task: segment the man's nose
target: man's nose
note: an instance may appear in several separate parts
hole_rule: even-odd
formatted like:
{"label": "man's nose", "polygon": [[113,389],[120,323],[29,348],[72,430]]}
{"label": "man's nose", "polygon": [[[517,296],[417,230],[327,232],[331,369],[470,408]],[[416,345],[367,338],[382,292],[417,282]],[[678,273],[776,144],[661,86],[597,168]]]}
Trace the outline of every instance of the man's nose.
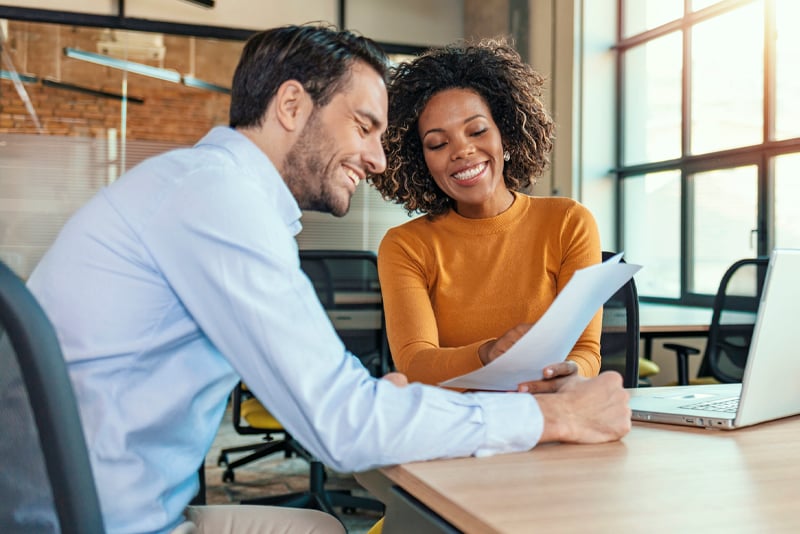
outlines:
{"label": "man's nose", "polygon": [[375,174],[380,174],[386,169],[386,157],[380,138],[378,137],[371,142],[367,148],[365,158],[364,158],[368,172]]}

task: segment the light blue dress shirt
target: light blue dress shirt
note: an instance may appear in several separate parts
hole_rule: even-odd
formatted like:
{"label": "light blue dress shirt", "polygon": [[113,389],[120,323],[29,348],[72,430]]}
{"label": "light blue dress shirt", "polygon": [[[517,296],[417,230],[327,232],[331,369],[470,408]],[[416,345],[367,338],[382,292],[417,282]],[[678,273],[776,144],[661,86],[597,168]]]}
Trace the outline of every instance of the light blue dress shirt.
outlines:
{"label": "light blue dress shirt", "polygon": [[344,473],[409,461],[528,450],[542,436],[543,418],[534,397],[526,394],[460,394],[415,383],[404,389],[370,377],[357,358],[345,350],[300,265],[295,237],[300,230],[300,209],[272,163],[253,143],[233,129],[217,127],[194,147],[173,151],[146,161],[97,194],[71,218],[29,279],[29,285],[56,327],[75,389],[108,532],[166,532],[178,525],[184,508],[198,490],[197,470],[215,437],[230,392],[240,377],[294,437],[331,468]]}

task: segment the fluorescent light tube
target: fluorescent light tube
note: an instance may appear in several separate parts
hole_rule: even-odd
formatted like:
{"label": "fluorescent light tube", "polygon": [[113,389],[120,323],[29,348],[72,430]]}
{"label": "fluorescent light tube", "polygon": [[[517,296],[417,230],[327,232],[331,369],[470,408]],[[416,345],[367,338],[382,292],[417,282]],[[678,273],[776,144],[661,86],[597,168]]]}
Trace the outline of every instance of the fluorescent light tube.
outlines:
{"label": "fluorescent light tube", "polygon": [[175,83],[181,83],[181,75],[177,72],[172,70],[150,66],[145,64],[114,58],[106,55],[89,52],[67,47],[65,47],[64,52],[65,56],[93,63],[134,73]]}

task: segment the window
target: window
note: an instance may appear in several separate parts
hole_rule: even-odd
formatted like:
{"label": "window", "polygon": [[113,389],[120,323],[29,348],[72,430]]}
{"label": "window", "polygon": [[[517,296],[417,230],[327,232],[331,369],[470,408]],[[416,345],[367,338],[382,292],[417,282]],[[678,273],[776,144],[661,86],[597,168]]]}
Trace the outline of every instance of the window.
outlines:
{"label": "window", "polygon": [[620,181],[618,231],[628,261],[646,266],[637,276],[641,299],[708,306],[725,269],[737,259],[768,254],[773,247],[800,247],[800,216],[796,207],[800,199],[800,92],[800,34],[794,26],[800,18],[800,3],[789,0],[619,0],[620,20],[616,50],[620,95],[618,112],[619,132],[616,174]]}

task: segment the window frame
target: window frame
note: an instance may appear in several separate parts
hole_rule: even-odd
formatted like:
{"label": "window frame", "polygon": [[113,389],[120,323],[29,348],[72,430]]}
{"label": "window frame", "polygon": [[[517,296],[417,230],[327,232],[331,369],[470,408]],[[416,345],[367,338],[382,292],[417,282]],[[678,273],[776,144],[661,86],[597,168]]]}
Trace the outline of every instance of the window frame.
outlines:
{"label": "window frame", "polygon": [[[660,303],[711,307],[714,295],[689,292],[691,268],[694,262],[692,242],[694,231],[691,219],[692,176],[697,173],[754,164],[757,169],[757,206],[756,251],[759,256],[768,255],[775,243],[774,212],[774,157],[800,152],[800,137],[778,140],[772,139],[775,123],[776,83],[776,52],[772,37],[775,33],[775,0],[764,0],[764,21],[763,130],[760,144],[700,154],[690,154],[691,132],[691,29],[699,23],[720,16],[757,0],[724,0],[697,11],[691,11],[691,0],[684,0],[684,17],[624,38],[624,10],[626,2],[638,0],[618,0],[617,43],[612,47],[615,53],[616,113],[616,129],[615,166],[612,171],[617,180],[616,197],[615,238],[624,250],[624,212],[623,183],[626,178],[664,171],[679,171],[681,176],[680,267],[680,296],[676,298],[640,294],[640,301]],[[681,91],[681,156],[676,159],[624,165],[625,130],[625,75],[624,52],[676,31],[681,33],[683,48]]]}

